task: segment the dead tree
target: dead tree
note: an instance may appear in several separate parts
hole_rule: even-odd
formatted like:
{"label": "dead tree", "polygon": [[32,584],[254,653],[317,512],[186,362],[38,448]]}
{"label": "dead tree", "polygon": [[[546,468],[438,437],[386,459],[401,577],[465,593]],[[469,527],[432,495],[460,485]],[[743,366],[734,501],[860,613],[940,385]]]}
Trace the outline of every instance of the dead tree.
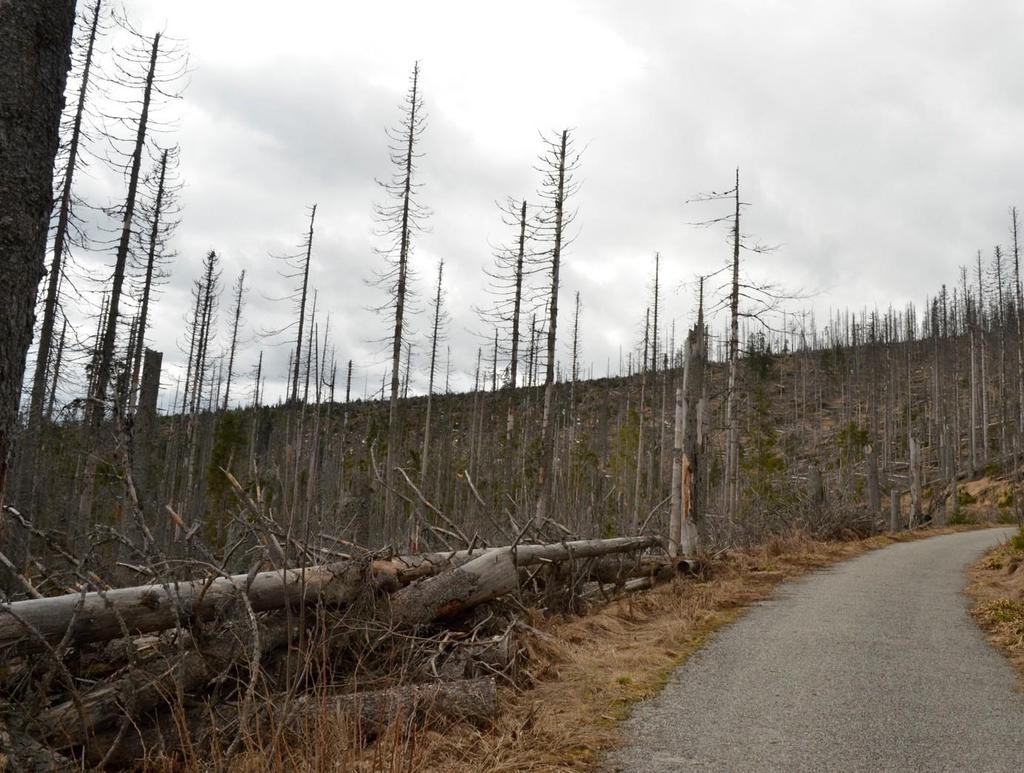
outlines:
{"label": "dead tree", "polygon": [[542,213],[539,218],[539,230],[550,247],[545,258],[549,270],[550,292],[547,307],[547,355],[542,423],[541,455],[535,515],[535,525],[543,525],[552,491],[555,457],[554,391],[559,281],[562,252],[569,242],[567,231],[575,217],[575,212],[566,206],[568,201],[577,188],[572,175],[578,166],[578,155],[574,149],[569,130],[565,129],[557,138],[544,138],[546,150],[540,157],[543,180],[540,196],[544,203]]}
{"label": "dead tree", "polygon": [[[496,337],[501,329],[508,332],[508,363],[503,381],[503,387],[513,390],[520,384],[520,361],[523,349],[522,318],[524,308],[532,303],[526,295],[526,280],[537,268],[536,256],[527,248],[534,235],[535,224],[528,215],[528,206],[525,199],[518,201],[510,198],[499,206],[504,224],[515,228],[516,239],[513,245],[501,245],[495,249],[493,267],[483,269],[487,279],[486,291],[494,298],[491,307],[475,309],[484,323],[496,325]],[[507,399],[506,437],[511,437],[515,424],[516,396],[510,392]],[[521,383],[528,386],[531,374],[528,366]]]}
{"label": "dead tree", "polygon": [[651,303],[653,314],[651,336],[650,367],[652,374],[656,373],[658,366],[659,344],[659,319],[660,297],[660,253],[655,252],[655,267],[653,280],[653,284],[651,288],[652,296],[652,303]]}
{"label": "dead tree", "polygon": [[427,403],[424,424],[424,432],[420,468],[420,489],[426,492],[427,474],[430,451],[431,423],[433,396],[436,371],[438,346],[444,339],[445,328],[448,317],[444,307],[443,272],[445,261],[441,260],[438,266],[437,282],[433,302],[433,315],[428,373]]}
{"label": "dead tree", "polygon": [[642,355],[640,362],[641,383],[640,388],[640,400],[638,410],[638,423],[637,442],[635,458],[635,470],[633,500],[633,505],[630,523],[630,532],[635,533],[639,530],[640,524],[641,496],[642,467],[644,444],[644,422],[648,357],[650,334],[650,308],[646,309]]}
{"label": "dead tree", "polygon": [[52,179],[64,101],[64,90],[69,65],[75,3],[68,0],[25,0],[0,3],[0,136],[4,136],[4,150],[0,158],[0,209],[4,221],[0,233],[0,272],[5,284],[5,309],[0,315],[0,503],[3,499],[11,434],[15,425],[27,351],[31,343],[37,286],[43,274],[48,222],[53,204]]}
{"label": "dead tree", "polygon": [[[113,364],[121,297],[126,275],[127,260],[132,240],[138,189],[142,160],[147,138],[147,126],[154,87],[157,77],[157,66],[160,49],[161,34],[157,33],[153,37],[145,73],[141,80],[142,94],[140,113],[135,124],[136,130],[133,150],[128,165],[128,189],[121,213],[121,223],[120,234],[115,254],[115,262],[108,303],[108,308],[100,347],[91,406],[94,423],[99,423],[103,417],[103,403],[107,396],[107,387],[112,376]],[[137,79],[138,74],[122,67],[123,74],[128,78]]]}
{"label": "dead tree", "polygon": [[699,552],[699,534],[695,523],[701,514],[699,505],[703,417],[704,374],[706,358],[703,307],[703,277],[700,278],[701,286],[697,320],[687,337],[682,386],[676,389],[675,406],[675,417],[670,522],[668,545],[670,555],[693,555]]}
{"label": "dead tree", "polygon": [[228,357],[228,362],[223,401],[223,410],[227,410],[229,406],[231,382],[233,378],[235,358],[238,344],[238,335],[241,322],[245,288],[244,285],[246,272],[244,268],[240,273],[234,288],[234,310],[232,314],[232,326]]}
{"label": "dead tree", "polygon": [[1024,291],[1021,284],[1020,269],[1020,258],[1019,221],[1017,209],[1014,205],[1010,210],[1013,259],[1016,333],[1017,345],[1017,398],[1018,406],[1017,427],[1018,437],[1024,439],[1024,323],[1021,318],[1024,313]]}
{"label": "dead tree", "polygon": [[189,413],[194,415],[202,409],[205,385],[209,359],[209,346],[218,306],[220,291],[219,281],[220,277],[219,259],[215,251],[211,250],[204,259],[202,277],[197,283],[197,313],[193,320],[193,332],[195,344],[191,369],[192,375],[191,398],[189,405]]}
{"label": "dead tree", "polygon": [[389,154],[394,170],[389,180],[380,184],[385,192],[386,202],[375,207],[375,215],[380,225],[377,235],[388,242],[379,252],[386,262],[386,267],[375,275],[374,283],[386,291],[386,300],[378,309],[392,323],[391,348],[391,372],[387,456],[385,475],[386,489],[385,516],[391,518],[391,497],[394,460],[400,439],[397,432],[397,408],[401,385],[401,359],[411,297],[409,260],[412,246],[412,235],[422,229],[429,211],[418,202],[416,195],[422,184],[416,182],[417,160],[422,155],[417,147],[427,124],[419,81],[420,66],[415,62],[402,109],[402,115],[397,129],[388,131]]}
{"label": "dead tree", "polygon": [[162,150],[157,168],[144,180],[144,192],[148,194],[140,202],[141,215],[149,227],[143,246],[145,254],[138,327],[133,347],[128,348],[131,373],[129,405],[134,406],[140,381],[145,338],[155,281],[162,277],[161,265],[173,256],[168,250],[168,244],[179,222],[178,216],[180,209],[177,204],[177,194],[182,185],[173,177],[177,158],[177,148]]}
{"label": "dead tree", "polygon": [[[724,192],[713,192],[699,196],[696,201],[728,201],[732,205],[730,214],[694,224],[703,227],[721,224],[728,225],[730,235],[731,257],[724,269],[730,277],[723,288],[729,315],[726,353],[727,369],[727,384],[725,394],[725,449],[723,510],[728,519],[735,520],[740,510],[740,461],[738,383],[738,369],[740,354],[740,317],[752,319],[767,327],[766,317],[777,311],[781,300],[797,297],[791,294],[785,294],[776,286],[770,283],[754,283],[744,278],[741,269],[740,258],[742,250],[761,254],[772,251],[772,247],[749,242],[741,230],[741,212],[746,203],[740,198],[740,173],[736,168],[734,187]],[[741,309],[741,297],[746,307]]]}
{"label": "dead tree", "polygon": [[89,9],[90,17],[86,21],[88,33],[84,43],[84,56],[81,67],[79,90],[68,143],[67,156],[60,185],[60,199],[54,235],[52,258],[50,266],[31,393],[29,419],[29,427],[37,427],[44,415],[47,375],[50,364],[51,350],[54,343],[59,290],[63,273],[64,256],[70,239],[69,232],[72,216],[74,177],[79,167],[79,150],[82,137],[82,124],[88,96],[94,49],[98,34],[101,29],[102,0],[96,0]]}
{"label": "dead tree", "polygon": [[303,333],[305,322],[305,316],[309,274],[314,233],[314,228],[317,205],[313,203],[310,212],[310,219],[308,232],[303,247],[304,251],[301,257],[301,288],[299,296],[299,306],[298,327],[296,337],[295,353],[293,361],[291,392],[290,401],[298,402],[298,386],[300,366],[302,359]]}

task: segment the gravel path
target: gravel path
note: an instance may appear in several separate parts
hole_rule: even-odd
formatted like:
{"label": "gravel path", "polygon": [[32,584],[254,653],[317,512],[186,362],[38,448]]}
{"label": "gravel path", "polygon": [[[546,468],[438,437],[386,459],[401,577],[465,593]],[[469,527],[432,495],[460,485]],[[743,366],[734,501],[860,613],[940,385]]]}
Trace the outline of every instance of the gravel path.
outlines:
{"label": "gravel path", "polygon": [[783,585],[775,599],[759,605],[719,633],[679,669],[659,696],[639,706],[623,731],[630,744],[609,760],[613,771],[1024,771],[1024,701],[1009,663],[987,643],[967,612],[964,569],[987,548],[1010,535],[1011,529],[959,533],[890,546]]}

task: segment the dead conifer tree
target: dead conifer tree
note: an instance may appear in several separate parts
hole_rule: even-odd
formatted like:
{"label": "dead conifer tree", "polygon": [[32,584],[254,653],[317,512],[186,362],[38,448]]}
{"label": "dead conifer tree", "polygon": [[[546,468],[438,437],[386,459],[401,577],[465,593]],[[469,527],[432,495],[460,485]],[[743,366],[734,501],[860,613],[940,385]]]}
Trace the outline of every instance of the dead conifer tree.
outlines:
{"label": "dead conifer tree", "polygon": [[578,167],[579,154],[574,150],[570,133],[568,128],[555,137],[544,138],[545,150],[540,158],[543,180],[540,194],[543,204],[538,229],[543,241],[550,246],[544,257],[549,272],[550,292],[547,307],[547,354],[542,422],[541,457],[535,515],[535,525],[540,527],[544,522],[553,484],[555,457],[554,391],[559,282],[562,251],[570,242],[567,232],[577,213],[566,205],[577,188],[572,175]]}
{"label": "dead conifer tree", "polygon": [[52,255],[44,304],[30,400],[29,425],[34,429],[43,417],[47,377],[54,337],[60,287],[64,269],[64,259],[71,238],[70,233],[73,219],[74,189],[74,177],[81,164],[79,153],[83,136],[82,126],[89,90],[95,44],[102,29],[102,0],[94,0],[83,20],[87,33],[80,47],[84,50],[79,73],[78,92],[63,171],[59,185],[60,197],[55,226]]}
{"label": "dead conifer tree", "polygon": [[130,144],[131,151],[124,165],[128,186],[125,199],[119,210],[120,225],[114,259],[114,266],[109,293],[108,308],[101,342],[90,409],[95,424],[102,420],[108,387],[113,375],[117,330],[129,252],[137,226],[136,215],[141,168],[148,135],[151,112],[157,108],[154,97],[174,97],[170,90],[183,74],[185,66],[184,57],[179,47],[173,44],[161,50],[162,33],[156,33],[149,42],[122,19],[121,25],[133,41],[115,61],[117,69],[116,81],[131,93],[142,90],[137,115],[127,115],[119,119],[118,125],[135,129],[133,138],[109,136],[116,153],[124,143]]}
{"label": "dead conifer tree", "polygon": [[444,340],[445,330],[448,317],[444,307],[443,273],[445,261],[441,260],[438,266],[437,283],[432,303],[433,315],[430,343],[430,354],[428,370],[428,378],[427,397],[422,452],[420,462],[420,487],[426,493],[427,474],[430,452],[432,405],[437,362],[437,353],[439,344]]}
{"label": "dead conifer tree", "polygon": [[219,285],[220,271],[218,266],[219,258],[212,249],[204,259],[201,279],[196,282],[196,311],[192,324],[195,343],[191,368],[192,380],[189,413],[193,415],[202,409],[205,384],[209,360],[209,347],[219,301],[220,289]]}
{"label": "dead conifer tree", "polygon": [[392,322],[391,351],[391,370],[387,457],[385,472],[386,492],[385,515],[391,517],[391,496],[394,458],[399,442],[396,418],[401,386],[401,358],[410,308],[410,255],[412,247],[412,235],[422,229],[429,211],[418,202],[416,195],[422,184],[416,181],[417,161],[422,155],[418,147],[427,123],[419,81],[420,66],[415,62],[397,130],[388,130],[389,154],[394,170],[389,181],[379,183],[385,192],[386,202],[375,207],[375,215],[380,226],[378,233],[388,244],[378,251],[386,259],[386,268],[377,272],[374,283],[385,290],[388,299],[378,309]]}
{"label": "dead conifer tree", "polygon": [[295,351],[293,363],[291,391],[290,401],[298,402],[298,385],[303,342],[303,333],[305,322],[305,316],[311,255],[314,235],[314,228],[317,205],[314,203],[311,208],[308,233],[302,246],[303,250],[300,269],[302,278],[299,299],[299,312]]}
{"label": "dead conifer tree", "polygon": [[232,327],[229,348],[227,370],[222,407],[226,412],[230,403],[230,392],[234,371],[235,360],[238,343],[238,334],[242,319],[242,311],[244,300],[245,287],[244,286],[246,272],[243,268],[239,275],[234,288],[234,309],[232,313]]}
{"label": "dead conifer tree", "polygon": [[144,253],[141,297],[139,305],[139,323],[133,347],[129,347],[129,359],[131,374],[129,405],[134,407],[140,382],[146,330],[149,323],[149,309],[153,299],[154,283],[165,276],[160,267],[174,256],[168,250],[168,244],[179,222],[180,208],[177,203],[177,195],[181,186],[175,175],[178,150],[174,149],[162,149],[157,167],[143,181],[143,197],[139,204],[143,222],[148,225],[144,235],[140,233],[141,246]]}
{"label": "dead conifer tree", "polygon": [[1012,242],[1013,259],[1016,333],[1017,353],[1017,400],[1018,406],[1017,427],[1018,437],[1024,438],[1024,324],[1021,319],[1024,314],[1024,292],[1022,288],[1020,274],[1020,263],[1019,218],[1016,206],[1010,208],[1011,223],[1010,227]]}
{"label": "dead conifer tree", "polygon": [[646,308],[642,355],[640,368],[641,378],[640,400],[638,408],[638,426],[633,499],[633,505],[630,523],[630,534],[636,534],[640,526],[641,495],[642,466],[644,442],[644,422],[647,370],[650,336],[650,308]]}
{"label": "dead conifer tree", "polygon": [[651,336],[650,367],[652,374],[656,373],[658,366],[659,344],[659,318],[660,296],[660,253],[655,252],[655,264],[653,282],[651,289],[652,295],[652,308],[653,314]]}
{"label": "dead conifer tree", "polygon": [[496,325],[499,329],[507,331],[509,343],[509,358],[504,385],[513,388],[517,385],[521,344],[521,318],[524,306],[530,302],[525,296],[525,283],[530,274],[538,270],[535,256],[527,247],[534,234],[535,225],[528,216],[528,206],[526,200],[509,199],[499,205],[503,223],[515,229],[516,237],[514,244],[500,246],[495,249],[493,267],[485,268],[484,272],[488,279],[486,290],[493,298],[493,306],[476,310],[484,323]]}
{"label": "dead conifer tree", "polygon": [[[726,430],[723,509],[729,520],[735,520],[740,510],[740,484],[739,409],[737,397],[740,350],[740,316],[752,319],[767,327],[766,317],[777,311],[781,300],[798,296],[784,294],[778,287],[770,283],[754,283],[743,278],[740,261],[741,251],[760,253],[770,252],[774,248],[747,241],[741,230],[741,211],[748,204],[740,198],[740,173],[736,168],[734,187],[724,192],[712,192],[699,197],[694,201],[730,201],[732,211],[727,215],[694,224],[703,227],[720,224],[728,224],[731,257],[725,268],[730,278],[723,288],[729,315],[726,354],[728,372],[725,399],[725,432]],[[748,307],[741,309],[741,297]]]}

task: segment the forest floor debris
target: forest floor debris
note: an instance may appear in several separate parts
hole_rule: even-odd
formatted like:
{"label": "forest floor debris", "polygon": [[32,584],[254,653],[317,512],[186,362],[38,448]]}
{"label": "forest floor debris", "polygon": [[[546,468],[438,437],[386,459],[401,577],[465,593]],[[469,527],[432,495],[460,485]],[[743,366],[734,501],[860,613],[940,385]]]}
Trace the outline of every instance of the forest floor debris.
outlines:
{"label": "forest floor debris", "polygon": [[308,736],[294,738],[270,755],[249,755],[233,762],[229,770],[250,773],[276,770],[281,763],[294,770],[481,771],[492,773],[519,771],[574,771],[594,769],[607,751],[619,743],[620,720],[628,716],[635,703],[655,694],[678,666],[718,628],[736,619],[747,606],[770,597],[780,583],[805,573],[887,545],[977,527],[959,526],[942,529],[926,529],[845,541],[816,541],[798,533],[770,539],[760,548],[729,551],[717,557],[707,577],[681,579],[598,606],[585,616],[533,615],[519,627],[530,655],[524,668],[529,689],[500,687],[498,717],[487,726],[454,725],[388,728],[371,747],[356,749],[349,743],[333,746],[322,743],[324,737],[340,738],[345,731],[326,717],[307,726]]}

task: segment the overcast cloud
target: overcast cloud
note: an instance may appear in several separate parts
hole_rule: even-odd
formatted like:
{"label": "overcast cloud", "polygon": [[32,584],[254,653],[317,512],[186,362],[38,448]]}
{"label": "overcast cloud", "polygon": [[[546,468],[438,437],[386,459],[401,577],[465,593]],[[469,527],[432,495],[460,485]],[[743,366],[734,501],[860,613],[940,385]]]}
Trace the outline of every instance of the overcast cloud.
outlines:
{"label": "overcast cloud", "polygon": [[[730,188],[734,167],[741,167],[748,232],[781,249],[752,259],[751,273],[819,294],[792,307],[859,309],[921,300],[943,282],[956,283],[959,266],[1006,238],[1007,207],[1024,203],[1019,138],[1024,135],[1021,28],[1024,6],[1020,2],[802,1],[755,2],[406,2],[234,2],[133,0],[126,5],[141,30],[161,30],[188,43],[193,73],[179,111],[184,207],[171,279],[159,300],[149,342],[164,352],[172,390],[189,288],[208,249],[222,254],[226,289],[242,267],[249,271],[249,332],[283,326],[292,318],[289,305],[269,300],[286,292],[268,254],[292,251],[307,226],[307,205],[319,203],[311,283],[319,290],[319,308],[331,313],[330,345],[356,365],[355,393],[378,388],[387,360],[375,340],[386,336],[385,324],[367,309],[383,297],[364,282],[380,264],[371,207],[382,195],[374,180],[390,175],[384,128],[395,124],[413,61],[419,59],[429,124],[422,143],[421,199],[434,213],[413,254],[418,289],[424,296],[441,257],[447,266],[454,385],[467,386],[482,332],[471,306],[485,303],[482,267],[491,261],[491,246],[509,238],[493,202],[509,196],[535,198],[540,132],[572,127],[581,149],[578,237],[564,260],[562,309],[578,290],[583,300],[582,359],[599,375],[639,338],[655,251],[662,254],[667,319],[688,325],[694,312],[693,290],[681,284],[718,267],[729,253],[724,233],[688,225],[722,210],[684,203],[701,191]],[[280,396],[288,358],[287,336],[280,345],[250,339],[240,358],[245,372],[264,349],[271,397]],[[561,357],[568,357],[568,313],[559,334]],[[427,331],[425,314],[412,327]]]}

